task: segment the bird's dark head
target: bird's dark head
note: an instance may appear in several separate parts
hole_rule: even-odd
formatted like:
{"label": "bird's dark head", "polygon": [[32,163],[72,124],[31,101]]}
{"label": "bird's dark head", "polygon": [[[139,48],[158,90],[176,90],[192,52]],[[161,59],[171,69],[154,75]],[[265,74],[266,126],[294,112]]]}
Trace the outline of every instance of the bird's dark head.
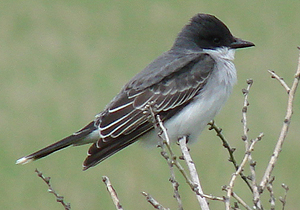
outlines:
{"label": "bird's dark head", "polygon": [[193,17],[189,23],[185,26],[179,34],[174,44],[174,47],[193,48],[211,49],[215,49],[220,47],[237,48],[242,48],[254,46],[252,42],[245,41],[241,39],[237,38],[232,35],[230,31],[225,24],[213,15],[199,13]]}

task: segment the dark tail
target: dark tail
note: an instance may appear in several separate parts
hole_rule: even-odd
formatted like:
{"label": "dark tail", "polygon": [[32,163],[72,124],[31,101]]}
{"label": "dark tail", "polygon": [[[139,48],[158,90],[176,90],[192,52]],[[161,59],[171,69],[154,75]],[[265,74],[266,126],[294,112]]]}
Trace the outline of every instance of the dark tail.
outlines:
{"label": "dark tail", "polygon": [[21,158],[16,161],[16,164],[25,164],[34,160],[36,160],[44,157],[54,152],[58,151],[71,145],[79,145],[83,144],[96,142],[99,138],[95,138],[95,136],[92,136],[93,131],[96,131],[97,129],[94,125],[94,121],[93,121],[79,131],[61,140],[42,149],[29,155],[25,156]]}
{"label": "dark tail", "polygon": [[117,152],[128,146],[136,141],[136,139],[131,141],[123,143],[116,142],[116,143],[108,145],[102,148],[98,148],[97,145],[97,143],[94,143],[90,148],[88,152],[88,156],[85,160],[83,164],[83,169],[84,171],[91,167],[92,167],[98,164],[104,160],[111,156]]}
{"label": "dark tail", "polygon": [[98,141],[91,146],[88,151],[88,155],[83,164],[83,170],[85,170],[98,164],[107,158],[128,146],[135,142],[141,136],[150,130],[153,129],[153,125],[150,123],[145,123],[145,124],[141,126],[137,129],[135,131],[123,136],[115,138],[110,137],[105,139],[105,140]]}

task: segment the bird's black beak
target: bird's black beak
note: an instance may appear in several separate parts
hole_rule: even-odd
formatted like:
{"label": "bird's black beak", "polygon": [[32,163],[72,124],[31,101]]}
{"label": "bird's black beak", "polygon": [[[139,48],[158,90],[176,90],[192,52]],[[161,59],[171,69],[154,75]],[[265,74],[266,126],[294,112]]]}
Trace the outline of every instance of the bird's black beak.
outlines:
{"label": "bird's black beak", "polygon": [[232,49],[243,48],[255,46],[254,43],[247,41],[243,40],[239,38],[234,37],[234,41],[232,42],[230,46]]}

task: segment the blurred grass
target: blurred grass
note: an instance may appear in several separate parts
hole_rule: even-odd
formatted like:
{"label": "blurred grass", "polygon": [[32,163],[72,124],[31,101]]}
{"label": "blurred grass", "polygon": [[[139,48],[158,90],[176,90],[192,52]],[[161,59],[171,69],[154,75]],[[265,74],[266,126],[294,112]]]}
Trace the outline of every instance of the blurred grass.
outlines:
{"label": "blurred grass", "polygon": [[[0,203],[1,209],[63,209],[47,191],[45,184],[35,176],[34,169],[38,168],[47,176],[51,176],[54,188],[69,201],[74,209],[115,209],[101,181],[102,174],[109,176],[115,187],[125,209],[153,209],[139,193],[146,190],[167,207],[176,209],[176,204],[172,197],[172,188],[168,182],[169,172],[157,149],[141,149],[138,144],[133,145],[86,172],[81,172],[81,165],[88,147],[72,148],[25,166],[15,166],[14,163],[17,158],[41,148],[77,130],[93,119],[94,115],[101,111],[104,107],[128,80],[164,51],[168,50],[181,27],[197,12],[202,12],[214,14],[226,23],[236,36],[252,41],[256,44],[255,48],[237,51],[235,64],[238,70],[239,81],[229,101],[216,119],[218,125],[224,129],[224,133],[232,145],[238,148],[236,152],[237,158],[242,158],[244,145],[239,138],[242,134],[241,113],[243,98],[240,90],[246,86],[244,81],[248,78],[254,78],[254,85],[250,93],[249,121],[250,135],[253,139],[261,132],[266,133],[263,141],[258,144],[253,155],[257,163],[257,174],[261,176],[273,149],[285,113],[286,95],[278,83],[270,79],[266,69],[273,69],[290,84],[297,64],[299,39],[299,2],[293,1],[216,1],[106,1],[41,1],[34,0],[21,1],[2,1],[0,7],[0,66],[1,70],[0,85],[0,102],[1,156]],[[221,186],[227,184],[233,171],[231,164],[226,161],[227,155],[214,133],[206,131],[201,136],[201,141],[191,147],[205,191],[209,194],[221,195]],[[274,171],[276,178],[274,185],[277,197],[284,193],[279,184],[283,182],[290,186],[288,197],[287,209],[298,208],[299,166],[299,97],[297,97],[291,129],[279,161]],[[180,188],[186,209],[198,209],[196,201],[186,185],[182,184]],[[241,196],[251,200],[243,184],[239,182],[236,186],[236,192]],[[222,209],[224,205],[211,201],[211,209]]]}

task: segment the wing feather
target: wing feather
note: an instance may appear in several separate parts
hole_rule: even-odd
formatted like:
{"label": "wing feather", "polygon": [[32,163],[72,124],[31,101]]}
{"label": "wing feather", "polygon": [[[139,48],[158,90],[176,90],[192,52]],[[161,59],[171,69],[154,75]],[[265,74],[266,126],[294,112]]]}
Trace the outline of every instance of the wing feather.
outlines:
{"label": "wing feather", "polygon": [[[167,54],[163,54],[163,56],[176,57],[176,59],[163,58],[159,58],[142,71],[143,74],[139,74],[130,81],[106,108],[104,112],[99,114],[96,119],[102,138],[91,147],[88,153],[88,157],[84,163],[85,169],[95,165],[114,153],[134,142],[139,137],[153,128],[153,124],[149,119],[149,115],[145,114],[146,106],[149,103],[153,105],[153,110],[160,115],[163,121],[171,117],[190,102],[192,98],[201,92],[214,68],[215,61],[208,54],[201,52],[181,56],[175,55]],[[161,64],[162,60],[167,63],[165,65]]]}

